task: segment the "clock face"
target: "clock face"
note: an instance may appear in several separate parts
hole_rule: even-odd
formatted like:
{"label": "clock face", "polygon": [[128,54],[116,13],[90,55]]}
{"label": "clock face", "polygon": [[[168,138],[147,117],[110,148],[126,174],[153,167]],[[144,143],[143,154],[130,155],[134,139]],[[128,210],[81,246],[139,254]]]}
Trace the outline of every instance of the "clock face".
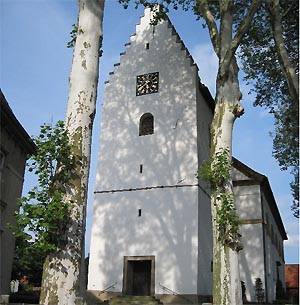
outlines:
{"label": "clock face", "polygon": [[153,72],[155,73],[150,73],[142,75],[137,76],[136,91],[136,95],[138,96],[147,94],[154,93],[158,92],[159,86],[159,72]]}

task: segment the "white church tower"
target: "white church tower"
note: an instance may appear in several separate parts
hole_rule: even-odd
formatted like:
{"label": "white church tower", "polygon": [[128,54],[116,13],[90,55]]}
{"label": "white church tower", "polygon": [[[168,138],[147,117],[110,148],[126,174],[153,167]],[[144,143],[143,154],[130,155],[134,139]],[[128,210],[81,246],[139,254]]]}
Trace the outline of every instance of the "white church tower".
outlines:
{"label": "white church tower", "polygon": [[[148,296],[146,305],[159,304],[149,297],[154,296],[165,304],[200,304],[212,295],[212,234],[209,190],[195,176],[198,167],[205,160],[209,159],[209,130],[213,114],[214,102],[208,90],[199,80],[197,67],[169,20],[162,21],[156,26],[151,25],[151,10],[147,8],[136,29],[136,34],[131,36],[124,52],[106,84],[103,104],[100,146],[98,161],[89,265],[88,290],[101,300],[112,299],[109,305],[124,304],[124,296]],[[284,259],[283,242],[287,237],[268,179],[234,158],[232,176],[237,210],[244,249],[239,252],[241,280],[243,284],[243,300],[256,302],[255,281],[260,278],[265,292],[263,300],[267,302],[276,301],[278,285],[284,287]],[[125,305],[131,304],[126,297]]]}
{"label": "white church tower", "polygon": [[131,295],[156,295],[164,301],[168,301],[167,295],[173,294],[173,299],[183,297],[197,303],[199,296],[211,295],[212,287],[212,238],[209,191],[196,179],[195,174],[202,161],[209,159],[209,129],[213,113],[213,101],[206,87],[201,84],[198,75],[198,69],[169,20],[162,21],[155,26],[150,25],[151,10],[146,8],[145,13],[136,27],[136,34],[131,36],[125,52],[121,54],[120,63],[115,65],[115,69],[105,87],[101,128],[101,135],[95,196],[89,267],[88,290],[97,290],[104,299],[114,294]]}

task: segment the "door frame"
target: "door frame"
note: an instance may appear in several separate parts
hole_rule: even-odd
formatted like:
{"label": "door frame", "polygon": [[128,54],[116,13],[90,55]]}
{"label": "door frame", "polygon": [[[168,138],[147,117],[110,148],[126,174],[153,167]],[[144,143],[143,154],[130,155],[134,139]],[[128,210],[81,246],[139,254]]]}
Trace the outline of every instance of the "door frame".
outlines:
{"label": "door frame", "polygon": [[150,291],[150,296],[153,296],[155,293],[155,256],[124,256],[123,275],[123,283],[122,292],[124,295],[128,295],[129,288],[128,281],[127,283],[129,269],[128,266],[128,262],[135,261],[150,261],[151,263],[151,268]]}

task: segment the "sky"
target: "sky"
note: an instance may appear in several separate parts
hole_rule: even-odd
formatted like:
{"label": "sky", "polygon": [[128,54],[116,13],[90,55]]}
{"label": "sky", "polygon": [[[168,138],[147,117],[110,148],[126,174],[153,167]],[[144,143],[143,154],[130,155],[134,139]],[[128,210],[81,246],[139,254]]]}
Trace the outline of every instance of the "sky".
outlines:
{"label": "sky", "polygon": [[[37,136],[42,124],[64,120],[68,95],[68,79],[72,62],[72,50],[65,47],[70,39],[69,33],[72,29],[72,24],[77,23],[77,0],[0,0],[0,87],[16,117],[30,135]],[[249,88],[242,80],[241,74],[241,89],[243,93],[242,103],[245,108],[245,114],[235,122],[233,134],[233,155],[238,159],[256,171],[268,177],[271,186],[289,239],[285,243],[285,263],[299,263],[299,230],[298,221],[292,214],[290,207],[292,200],[289,184],[292,179],[288,172],[281,171],[276,161],[272,156],[272,139],[269,133],[274,130],[273,117],[263,108],[252,107],[254,97],[248,94]],[[120,61],[120,53],[125,50],[124,44],[129,42],[129,36],[135,33],[135,27],[143,13],[142,7],[137,10],[132,5],[126,10],[114,0],[106,0],[104,15],[104,25],[103,55],[100,59],[100,76],[98,88],[97,111],[94,124],[87,213],[86,255],[89,251],[89,245],[92,215],[93,195],[95,184],[103,91],[105,81],[109,79],[109,72],[113,71],[113,65]],[[212,49],[207,30],[202,28],[201,21],[197,21],[194,15],[190,12],[172,11],[169,16],[178,33],[193,57],[199,68],[199,73],[201,80],[209,89],[214,97],[215,91],[215,81],[217,69],[217,59]],[[26,172],[23,192],[24,196],[36,181],[33,174]]]}

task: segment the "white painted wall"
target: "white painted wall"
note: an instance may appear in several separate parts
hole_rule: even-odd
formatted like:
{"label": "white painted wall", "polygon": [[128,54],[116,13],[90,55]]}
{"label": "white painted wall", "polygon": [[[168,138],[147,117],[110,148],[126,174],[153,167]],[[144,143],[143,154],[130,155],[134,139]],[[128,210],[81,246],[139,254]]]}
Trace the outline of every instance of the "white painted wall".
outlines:
{"label": "white painted wall", "polygon": [[[91,265],[88,290],[101,290],[117,281],[116,291],[122,291],[123,271],[123,256],[155,256],[155,293],[163,293],[157,283],[160,283],[179,293],[189,293],[193,294],[197,293],[198,228],[197,209],[197,187],[192,188],[164,189],[108,194],[102,194],[96,195],[94,216],[97,221],[93,228],[94,242],[91,243],[90,264]],[[142,209],[142,216],[138,218],[138,209]]]}
{"label": "white painted wall", "polygon": [[266,224],[265,228],[266,266],[267,273],[266,275],[268,291],[268,300],[271,301],[275,300],[276,296],[277,269],[277,261],[282,265],[278,267],[279,269],[279,278],[285,288],[285,274],[284,263],[285,265],[284,259],[280,254],[276,246],[274,239],[272,242],[271,233],[271,226],[273,226],[274,232],[274,236],[276,236],[282,248],[283,248],[283,240],[273,215],[271,211],[270,206],[266,197],[264,193],[262,195],[262,199],[264,211],[264,217]]}
{"label": "white painted wall", "polygon": [[[240,232],[242,236],[241,240],[243,245],[243,250],[239,251],[240,269],[241,281],[245,281],[247,300],[250,301],[256,301],[254,285],[256,278],[260,278],[264,282],[265,277],[264,264],[264,249],[262,223],[256,224],[244,224],[240,225]],[[246,186],[234,186],[235,202],[240,220],[262,220],[262,216],[260,194],[260,185],[250,185]],[[242,173],[238,176],[242,177]]]}
{"label": "white painted wall", "polygon": [[[115,66],[115,70],[106,86],[105,90],[101,129],[101,140],[96,187],[96,191],[112,190],[147,187],[163,185],[167,186],[197,184],[195,176],[198,166],[198,158],[203,160],[208,158],[208,129],[211,112],[205,103],[198,89],[197,69],[186,56],[186,52],[168,26],[168,22],[164,22],[154,27],[149,25],[150,13],[147,9],[145,15],[136,29],[136,35],[131,36],[131,44],[126,47],[126,54],[121,56],[120,65]],[[158,286],[159,282],[178,293],[189,294],[211,294],[211,224],[209,198],[197,187],[188,187],[181,188],[170,188],[103,194],[95,194],[93,223],[91,241],[88,290],[102,290],[117,281],[116,291],[122,291],[123,257],[130,255],[155,255],[156,272],[155,277],[155,293],[164,293]],[[152,94],[136,97],[136,76],[152,72],[159,72],[159,92]],[[139,136],[139,118],[148,111],[154,116],[154,135]],[[138,209],[142,209],[142,217],[138,217]],[[138,171],[143,164],[143,174]],[[197,117],[204,120],[197,124]],[[144,47],[149,42],[149,51]],[[197,134],[199,130],[203,131],[203,135]]]}
{"label": "white painted wall", "polygon": [[[274,233],[277,237],[281,246],[283,247],[283,240],[269,205],[275,204],[273,202],[269,202],[260,184],[257,180],[257,184],[244,186],[234,186],[235,202],[240,220],[258,220],[262,223],[243,224],[239,227],[242,235],[243,250],[239,252],[241,280],[245,282],[246,288],[246,292],[248,301],[256,301],[255,290],[255,279],[260,277],[263,282],[266,296],[270,303],[276,299],[277,263],[278,261],[281,265],[279,268],[279,278],[285,287],[284,261],[275,245],[275,242],[271,240],[271,224],[273,227]],[[254,177],[249,177],[235,168],[233,174],[233,180],[249,180]]]}

